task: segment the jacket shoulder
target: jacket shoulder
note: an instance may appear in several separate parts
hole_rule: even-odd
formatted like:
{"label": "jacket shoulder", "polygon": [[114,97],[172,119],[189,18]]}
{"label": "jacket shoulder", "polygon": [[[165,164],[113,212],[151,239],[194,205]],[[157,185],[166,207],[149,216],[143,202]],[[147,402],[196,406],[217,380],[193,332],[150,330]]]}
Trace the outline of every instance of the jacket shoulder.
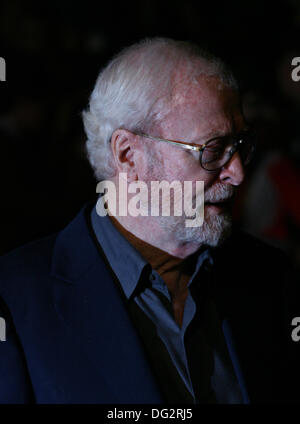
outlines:
{"label": "jacket shoulder", "polygon": [[[89,230],[86,219],[88,209],[85,205],[80,212],[71,220],[67,226],[60,231],[15,249],[0,258],[0,294],[4,297],[8,296],[12,299],[14,304],[20,300],[22,295],[26,298],[32,298],[33,293],[40,298],[45,298],[46,294],[53,282],[53,278],[64,278],[64,273],[72,277],[73,275],[78,276],[83,268],[87,268],[90,264],[97,256],[98,252],[95,253],[93,243],[90,239]],[[94,257],[91,253],[94,252]]]}
{"label": "jacket shoulder", "polygon": [[14,280],[22,279],[23,281],[28,278],[32,280],[35,277],[40,276],[46,272],[49,272],[51,264],[51,257],[57,234],[53,234],[46,237],[29,243],[22,246],[11,251],[0,258],[0,294],[2,290],[6,291],[7,288],[11,286]]}
{"label": "jacket shoulder", "polygon": [[257,291],[266,294],[279,288],[287,287],[295,279],[293,267],[290,260],[285,252],[280,249],[270,245],[262,240],[243,231],[235,230],[231,237],[220,248],[215,250],[215,262],[219,280],[225,281],[231,285],[238,287],[243,287],[252,291]]}
{"label": "jacket shoulder", "polygon": [[287,254],[282,250],[242,230],[234,230],[231,238],[220,248],[220,254],[226,256],[231,255],[233,259],[236,258],[243,263],[255,262],[259,263],[263,262],[266,266],[270,261],[274,267],[281,265],[288,265],[289,262]]}

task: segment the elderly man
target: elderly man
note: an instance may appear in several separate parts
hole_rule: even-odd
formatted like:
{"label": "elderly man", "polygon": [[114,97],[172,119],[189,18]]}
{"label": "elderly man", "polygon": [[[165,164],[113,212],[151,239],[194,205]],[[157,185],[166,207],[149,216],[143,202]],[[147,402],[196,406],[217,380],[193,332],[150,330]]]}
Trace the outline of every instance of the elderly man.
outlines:
{"label": "elderly man", "polygon": [[[60,233],[13,251],[1,260],[0,274],[1,314],[7,325],[6,341],[0,344],[0,402],[72,403],[222,403],[281,402],[288,400],[288,345],[290,336],[286,330],[289,324],[284,302],[286,261],[280,252],[231,228],[231,207],[238,186],[242,183],[254,150],[254,138],[242,114],[237,84],[231,73],[220,60],[190,44],[167,39],[149,39],[121,51],[100,73],[83,118],[87,135],[87,152],[98,181],[110,181],[126,200],[127,207],[134,196],[119,189],[123,178],[128,183],[142,182],[150,189],[152,182],[190,182],[195,190],[197,181],[202,181],[204,204],[199,203],[205,219],[202,225],[186,226],[186,213],[178,215],[171,206],[169,217],[161,213],[130,214],[120,210],[120,194],[116,199],[118,213],[112,214],[111,196],[104,194],[95,205],[86,205],[76,218]],[[98,207],[100,202],[110,215],[100,216]],[[153,206],[153,197],[149,190],[149,204]],[[197,201],[196,191],[189,200]]]}

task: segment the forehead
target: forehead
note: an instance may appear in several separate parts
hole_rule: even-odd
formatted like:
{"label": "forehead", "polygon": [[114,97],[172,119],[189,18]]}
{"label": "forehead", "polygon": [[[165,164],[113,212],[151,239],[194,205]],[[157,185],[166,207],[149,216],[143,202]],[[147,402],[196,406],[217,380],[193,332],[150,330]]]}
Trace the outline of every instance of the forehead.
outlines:
{"label": "forehead", "polygon": [[239,96],[237,92],[223,83],[219,78],[201,75],[196,77],[178,79],[174,84],[170,103],[170,107],[164,118],[161,126],[162,130],[173,137],[186,137],[188,132],[190,138],[200,136],[207,137],[217,132],[224,133],[230,131],[239,130],[244,124],[244,122],[241,110]]}

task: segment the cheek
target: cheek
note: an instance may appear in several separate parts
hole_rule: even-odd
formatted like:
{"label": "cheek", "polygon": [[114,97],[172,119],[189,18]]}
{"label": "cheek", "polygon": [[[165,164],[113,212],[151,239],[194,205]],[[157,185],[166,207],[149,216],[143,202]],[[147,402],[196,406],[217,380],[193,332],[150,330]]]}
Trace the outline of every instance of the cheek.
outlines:
{"label": "cheek", "polygon": [[177,158],[167,149],[162,148],[158,148],[152,150],[147,156],[146,166],[147,170],[143,171],[147,173],[148,179],[157,180],[165,180],[170,181],[174,180],[174,176],[178,179],[175,169],[179,167],[180,164]]}
{"label": "cheek", "polygon": [[216,176],[207,172],[201,168],[201,166],[198,160],[194,155],[189,152],[182,151],[178,156],[173,158],[169,160],[165,160],[161,165],[161,169],[164,174],[164,178],[171,182],[171,181],[178,180],[182,182],[187,181],[204,181],[204,188],[209,187],[214,184],[216,180]]}
{"label": "cheek", "polygon": [[216,176],[203,170],[200,165],[197,157],[189,152],[182,150],[175,150],[161,146],[157,149],[153,149],[150,153],[148,150],[145,160],[141,161],[139,165],[139,171],[141,176],[143,175],[145,181],[160,181],[165,180],[171,183],[176,180],[181,182],[188,181],[204,181],[204,189],[209,188],[216,180]]}

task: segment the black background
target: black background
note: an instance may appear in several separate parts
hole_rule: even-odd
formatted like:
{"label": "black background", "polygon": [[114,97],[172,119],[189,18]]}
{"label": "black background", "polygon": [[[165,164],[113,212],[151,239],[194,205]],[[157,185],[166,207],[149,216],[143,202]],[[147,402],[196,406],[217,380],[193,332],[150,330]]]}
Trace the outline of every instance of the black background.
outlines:
{"label": "black background", "polygon": [[[291,80],[291,59],[300,55],[300,1],[293,0],[272,2],[249,0],[225,2],[162,0],[146,0],[138,2],[102,2],[55,0],[49,2],[5,0],[1,3],[0,20],[0,55],[6,59],[6,82],[0,82],[1,205],[1,232],[0,255],[25,243],[63,228],[85,203],[95,197],[96,182],[85,156],[84,146],[85,138],[80,114],[87,102],[99,71],[109,58],[124,46],[148,36],[161,36],[194,41],[220,55],[233,69],[239,78],[246,101],[245,111],[254,122],[262,141],[256,163],[250,171],[250,179],[259,161],[269,152],[277,148],[288,159],[296,178],[288,187],[297,196],[299,176],[300,96],[300,84]],[[299,267],[299,216],[290,216],[287,210],[285,240],[270,240],[283,246]],[[238,221],[247,228],[243,215],[244,194],[239,202],[235,214]]]}

